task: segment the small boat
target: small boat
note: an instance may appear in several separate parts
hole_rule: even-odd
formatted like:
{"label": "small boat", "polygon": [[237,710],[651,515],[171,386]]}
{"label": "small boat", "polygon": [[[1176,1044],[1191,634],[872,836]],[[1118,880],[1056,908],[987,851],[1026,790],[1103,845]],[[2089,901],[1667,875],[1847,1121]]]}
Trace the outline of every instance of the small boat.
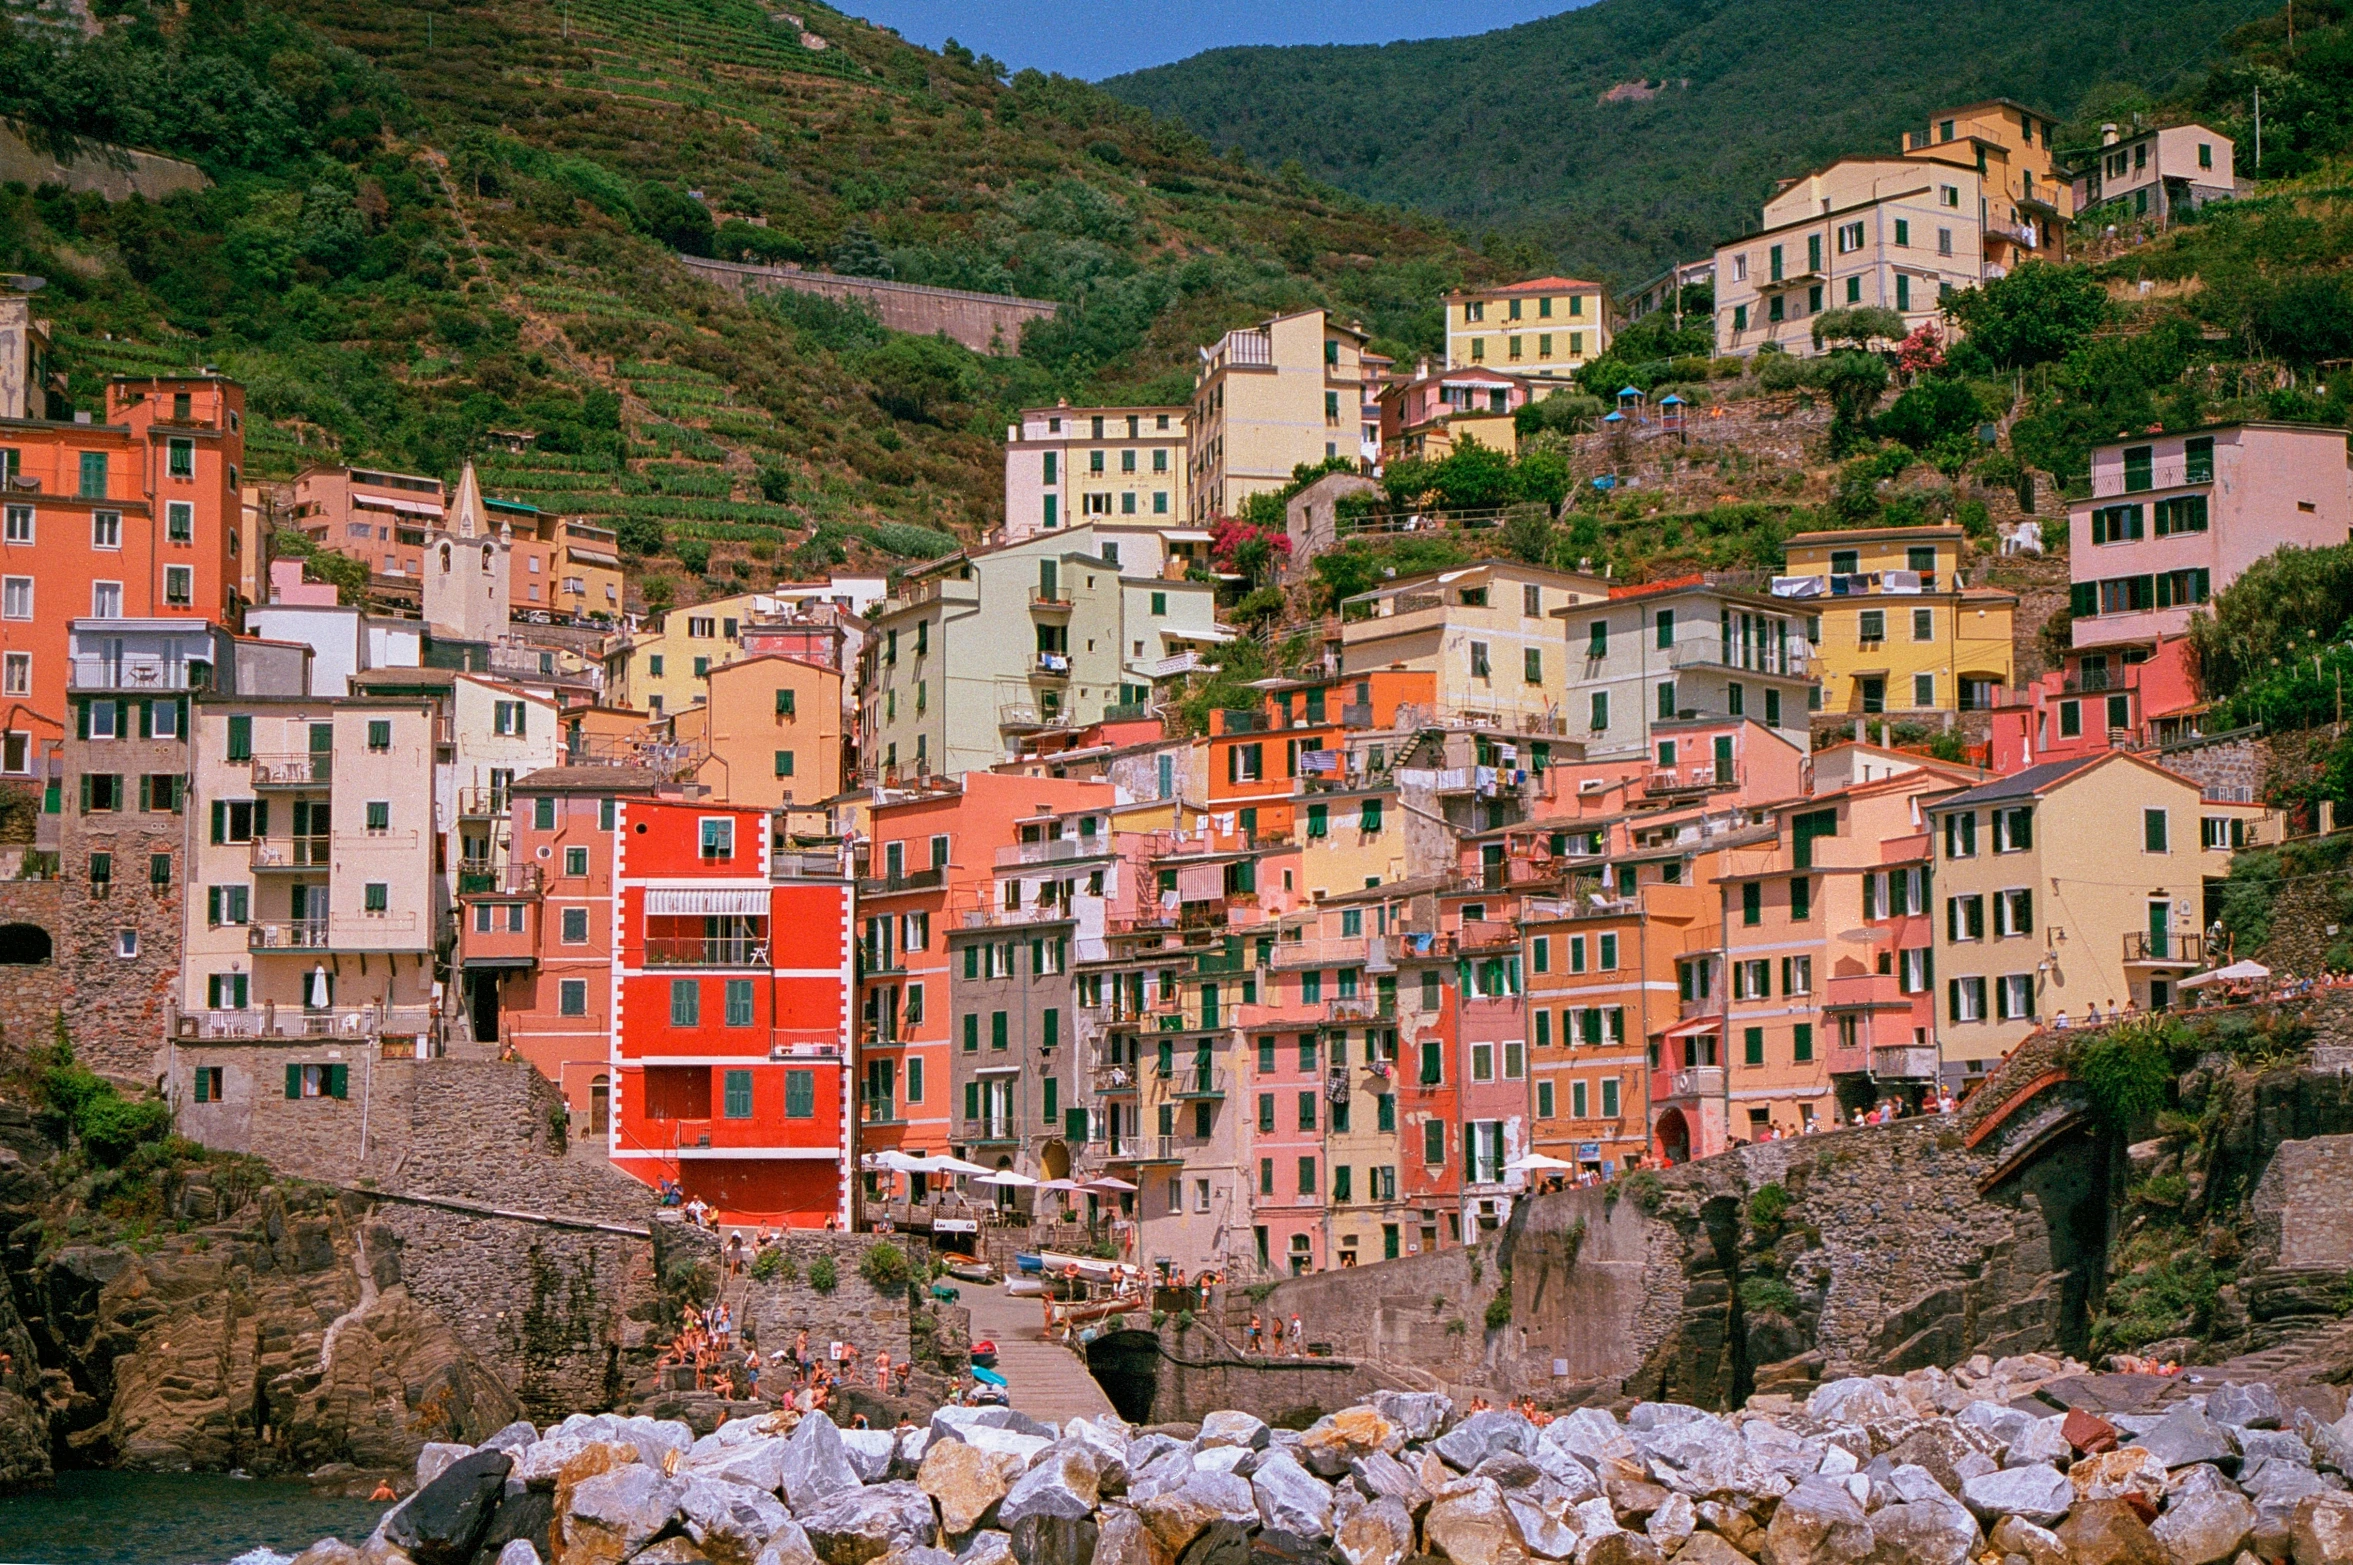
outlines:
{"label": "small boat", "polygon": [[947,1269],[948,1275],[962,1281],[986,1285],[999,1280],[993,1267],[984,1262],[952,1263]]}
{"label": "small boat", "polygon": [[1042,1255],[1034,1253],[1017,1253],[1015,1259],[1018,1270],[1026,1274],[1039,1274],[1044,1270],[1044,1260]]}
{"label": "small boat", "polygon": [[972,1344],[969,1354],[971,1363],[977,1366],[993,1368],[998,1360],[997,1348],[993,1341],[985,1340]]}
{"label": "small boat", "polygon": [[1007,1281],[1004,1291],[1008,1296],[1021,1297],[1037,1297],[1045,1292],[1046,1285],[1042,1280],[1035,1278],[1023,1278]]}

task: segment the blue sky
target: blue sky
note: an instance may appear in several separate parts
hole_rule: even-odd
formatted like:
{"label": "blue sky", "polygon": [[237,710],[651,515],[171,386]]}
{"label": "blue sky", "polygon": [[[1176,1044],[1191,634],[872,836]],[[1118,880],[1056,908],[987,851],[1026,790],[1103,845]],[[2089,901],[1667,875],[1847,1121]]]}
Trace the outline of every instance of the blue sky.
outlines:
{"label": "blue sky", "polygon": [[1495,0],[1474,12],[1433,0],[1159,0],[1156,4],[1077,7],[1024,0],[845,0],[844,9],[895,29],[911,41],[934,48],[951,36],[976,52],[990,54],[1014,68],[1033,67],[1092,80],[1178,59],[1212,48],[1243,44],[1371,43],[1489,31],[1573,8],[1580,0]]}

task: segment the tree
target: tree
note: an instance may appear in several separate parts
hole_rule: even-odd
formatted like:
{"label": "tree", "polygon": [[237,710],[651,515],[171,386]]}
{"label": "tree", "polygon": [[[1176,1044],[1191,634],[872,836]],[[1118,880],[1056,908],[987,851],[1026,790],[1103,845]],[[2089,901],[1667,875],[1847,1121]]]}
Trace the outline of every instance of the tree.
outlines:
{"label": "tree", "polygon": [[1549,509],[1543,505],[1524,503],[1512,507],[1506,514],[1498,539],[1507,553],[1530,564],[1549,565],[1552,560],[1556,531]]}
{"label": "tree", "polygon": [[1832,459],[1841,459],[1867,439],[1869,414],[1888,381],[1886,364],[1874,354],[1844,349],[1819,362],[1815,380],[1832,404],[1833,415],[1829,442]]}
{"label": "tree", "polygon": [[2006,275],[1953,295],[1945,310],[1968,334],[1976,349],[2002,368],[2021,368],[2063,359],[2112,318],[2113,307],[2103,284],[2087,270],[2029,259]]}
{"label": "tree", "polygon": [[2198,660],[2201,686],[2209,699],[2226,700],[2247,683],[2267,675],[2288,658],[2308,655],[2321,643],[2340,639],[2353,617],[2353,544],[2314,549],[2284,548],[2254,563],[2231,585],[2215,595],[2208,612],[2193,616],[2189,628],[2192,649]]}
{"label": "tree", "polygon": [[709,212],[701,201],[662,181],[647,181],[638,192],[637,207],[647,232],[657,241],[680,253],[707,257],[714,253],[715,230]]}
{"label": "tree", "polygon": [[1903,316],[1895,310],[1876,306],[1854,306],[1830,310],[1815,317],[1812,328],[1812,341],[1818,350],[1828,343],[1845,342],[1862,348],[1875,339],[1893,342],[1903,339],[1907,331]]}
{"label": "tree", "polygon": [[1442,507],[1451,510],[1485,510],[1499,508],[1513,498],[1512,457],[1467,435],[1445,458],[1433,465],[1431,477]]}
{"label": "tree", "polygon": [[666,536],[660,522],[640,516],[624,516],[617,519],[615,527],[617,545],[624,553],[640,556],[649,556],[661,553],[666,545]]}
{"label": "tree", "polygon": [[830,258],[831,269],[844,275],[874,277],[887,280],[894,275],[894,267],[868,227],[862,222],[854,222],[845,229]]}
{"label": "tree", "polygon": [[1915,451],[1925,451],[1948,435],[1965,434],[1972,438],[1983,412],[1976,396],[1964,382],[1948,378],[1933,378],[1921,381],[1900,394],[1888,410],[1872,420],[1872,430],[1881,437],[1896,440]]}
{"label": "tree", "polygon": [[897,336],[864,357],[861,367],[871,385],[876,403],[894,416],[918,422],[932,422],[940,409],[969,395],[976,380],[968,352],[943,337]]}
{"label": "tree", "polygon": [[311,580],[335,585],[339,604],[364,606],[367,600],[370,573],[364,562],[331,550],[318,550],[305,559],[305,573]]}

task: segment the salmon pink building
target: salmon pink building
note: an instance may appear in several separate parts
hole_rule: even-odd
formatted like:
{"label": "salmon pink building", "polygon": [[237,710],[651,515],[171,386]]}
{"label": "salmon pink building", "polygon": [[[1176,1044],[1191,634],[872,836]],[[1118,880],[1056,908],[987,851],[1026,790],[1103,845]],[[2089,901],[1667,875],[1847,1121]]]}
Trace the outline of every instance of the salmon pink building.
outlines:
{"label": "salmon pink building", "polygon": [[613,1163],[650,1185],[670,1179],[732,1219],[801,1227],[850,1222],[848,1079],[854,985],[850,884],[774,857],[767,812],[690,800],[624,798],[615,808],[613,961],[611,969]]}

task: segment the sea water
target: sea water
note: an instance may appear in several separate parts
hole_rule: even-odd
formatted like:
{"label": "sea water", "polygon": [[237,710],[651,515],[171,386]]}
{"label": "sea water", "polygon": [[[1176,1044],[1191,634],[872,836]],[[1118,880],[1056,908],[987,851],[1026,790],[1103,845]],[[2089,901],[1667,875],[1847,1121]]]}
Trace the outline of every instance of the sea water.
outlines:
{"label": "sea water", "polygon": [[326,1535],[357,1545],[372,1532],[386,1505],[316,1491],[301,1481],[240,1479],[223,1475],[77,1471],[60,1474],[52,1488],[0,1498],[0,1565],[219,1565],[259,1546],[291,1557]]}

